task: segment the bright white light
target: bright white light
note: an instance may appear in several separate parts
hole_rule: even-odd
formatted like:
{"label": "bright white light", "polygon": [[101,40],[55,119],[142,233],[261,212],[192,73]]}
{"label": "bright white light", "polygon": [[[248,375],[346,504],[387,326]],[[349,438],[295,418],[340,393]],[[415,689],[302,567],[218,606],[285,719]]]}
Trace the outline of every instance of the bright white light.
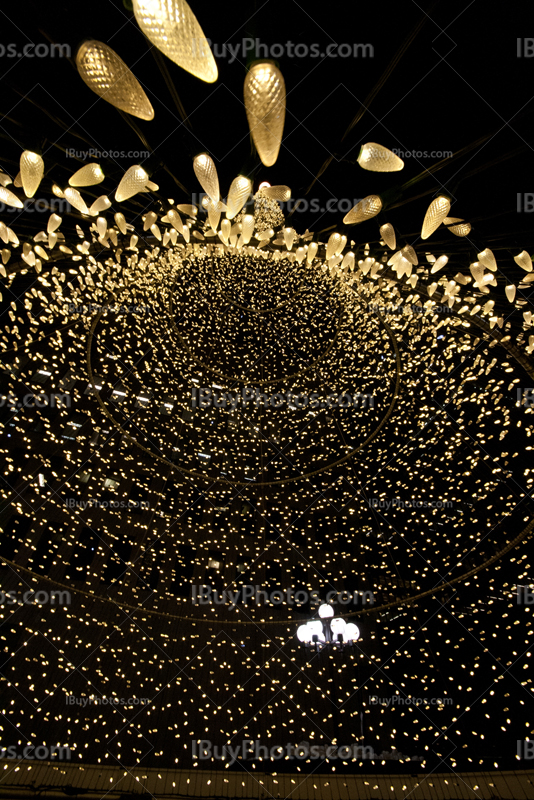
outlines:
{"label": "bright white light", "polygon": [[325,603],[320,606],[318,612],[321,619],[326,618],[333,617],[334,613],[333,607]]}

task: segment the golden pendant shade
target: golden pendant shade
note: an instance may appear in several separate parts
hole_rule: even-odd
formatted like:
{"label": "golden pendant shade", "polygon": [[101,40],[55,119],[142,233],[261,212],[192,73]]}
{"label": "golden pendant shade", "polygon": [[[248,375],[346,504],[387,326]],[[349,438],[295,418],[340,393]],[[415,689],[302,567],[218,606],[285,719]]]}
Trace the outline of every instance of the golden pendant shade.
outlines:
{"label": "golden pendant shade", "polygon": [[92,91],[100,97],[119,109],[141,119],[148,121],[154,119],[154,111],[150,102],[140,83],[115,51],[103,43],[95,40],[90,40],[83,43],[76,54],[76,65],[81,78]]}
{"label": "golden pendant shade", "polygon": [[343,219],[343,223],[347,225],[358,224],[377,215],[380,211],[382,207],[382,202],[379,196],[375,195],[369,195],[354,206]]}
{"label": "golden pendant shade", "polygon": [[144,191],[150,182],[147,172],[139,165],[134,165],[127,170],[120,182],[115,194],[115,198],[118,202],[122,202],[130,198],[139,192]]}
{"label": "golden pendant shade", "polygon": [[206,153],[202,153],[195,156],[193,163],[194,172],[200,184],[215,205],[219,203],[220,197],[219,182],[216,168],[214,163],[210,156]]}
{"label": "golden pendant shade", "polygon": [[20,171],[22,187],[25,193],[28,198],[33,197],[39,186],[44,173],[44,162],[40,155],[26,150],[21,154],[20,161]]}
{"label": "golden pendant shade", "polygon": [[244,98],[246,111],[250,132],[262,163],[266,166],[273,166],[277,159],[280,149],[285,119],[286,97],[285,83],[281,72],[272,61],[261,61],[253,64],[247,74],[244,84]]}
{"label": "golden pendant shade", "polygon": [[207,40],[199,23],[186,0],[133,0],[133,11],[139,27],[150,42],[172,61],[198,78],[208,83],[216,82],[218,75],[217,66]]}
{"label": "golden pendant shade", "polygon": [[388,148],[376,143],[371,142],[363,145],[357,160],[359,165],[365,170],[379,172],[391,172],[403,170],[404,162]]}
{"label": "golden pendant shade", "polygon": [[92,163],[86,165],[72,175],[69,181],[69,185],[76,188],[81,187],[97,185],[103,181],[105,177],[100,165],[96,163]]}
{"label": "golden pendant shade", "polygon": [[440,195],[431,202],[426,212],[422,227],[421,238],[426,240],[437,229],[448,215],[450,208],[450,199],[444,196]]}
{"label": "golden pendant shade", "polygon": [[395,232],[393,227],[390,223],[386,223],[380,227],[380,234],[385,243],[389,249],[394,250],[396,245],[396,237]]}
{"label": "golden pendant shade", "polygon": [[241,174],[232,181],[228,196],[226,217],[229,219],[233,219],[243,207],[252,191],[252,181]]}

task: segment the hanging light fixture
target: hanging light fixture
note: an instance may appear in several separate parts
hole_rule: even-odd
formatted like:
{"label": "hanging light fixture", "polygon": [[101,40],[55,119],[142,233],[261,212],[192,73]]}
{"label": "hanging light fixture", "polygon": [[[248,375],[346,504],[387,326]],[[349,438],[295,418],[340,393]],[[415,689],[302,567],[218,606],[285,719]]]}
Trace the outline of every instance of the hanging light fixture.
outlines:
{"label": "hanging light fixture", "polygon": [[44,163],[41,156],[31,151],[26,150],[21,154],[20,161],[20,171],[22,187],[27,198],[33,197],[39,186],[44,173]]}
{"label": "hanging light fixture", "polygon": [[245,79],[244,88],[244,98],[246,111],[250,132],[262,163],[266,166],[273,166],[277,159],[280,149],[284,125],[286,102],[286,92],[284,79],[281,72],[273,61],[259,61],[253,63]]}
{"label": "hanging light fixture", "polygon": [[319,620],[311,620],[297,628],[297,639],[308,649],[314,649],[318,652],[326,648],[342,649],[346,646],[352,646],[360,637],[360,631],[357,625],[353,623],[348,623],[340,617],[334,617],[334,610],[330,604],[324,603],[318,608]]}
{"label": "hanging light fixture", "polygon": [[176,64],[198,78],[208,83],[216,82],[218,75],[217,66],[207,40],[202,29],[188,3],[184,0],[133,0],[133,11],[139,27],[150,42]]}
{"label": "hanging light fixture", "polygon": [[363,145],[360,151],[357,161],[362,168],[369,171],[382,172],[393,172],[402,170],[404,166],[404,161],[386,147],[376,143],[371,142]]}
{"label": "hanging light fixture", "polygon": [[92,91],[100,97],[119,109],[141,119],[148,121],[154,119],[154,110],[140,83],[115,51],[104,43],[94,40],[90,40],[83,43],[76,54],[76,65],[81,78]]}

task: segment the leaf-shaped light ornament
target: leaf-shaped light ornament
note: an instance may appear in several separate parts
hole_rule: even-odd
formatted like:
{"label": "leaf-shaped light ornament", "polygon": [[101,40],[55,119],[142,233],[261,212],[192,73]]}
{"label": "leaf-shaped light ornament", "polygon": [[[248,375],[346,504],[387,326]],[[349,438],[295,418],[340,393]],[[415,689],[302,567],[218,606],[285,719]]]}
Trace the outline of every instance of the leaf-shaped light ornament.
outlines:
{"label": "leaf-shaped light ornament", "polygon": [[382,202],[379,196],[375,195],[369,195],[354,206],[343,219],[343,223],[347,225],[354,224],[358,224],[377,215],[380,211],[382,207]]}
{"label": "leaf-shaped light ornament", "polygon": [[96,185],[102,182],[105,177],[100,165],[96,163],[91,163],[86,165],[73,174],[69,180],[69,185],[76,188]]}
{"label": "leaf-shaped light ornament", "polygon": [[404,166],[404,162],[399,157],[386,147],[376,143],[371,142],[363,145],[357,160],[359,165],[365,170],[379,172],[393,172],[402,170]]}
{"label": "leaf-shaped light ornament", "polygon": [[115,194],[115,198],[118,202],[122,202],[132,197],[139,192],[144,191],[150,182],[147,172],[139,165],[134,165],[126,171],[121,180]]}
{"label": "leaf-shaped light ornament", "polygon": [[154,111],[150,102],[140,83],[114,50],[102,42],[94,40],[88,40],[81,45],[76,56],[76,65],[81,78],[94,93],[117,108],[138,118],[148,121],[154,119]]}
{"label": "leaf-shaped light ornament", "polygon": [[421,238],[426,239],[440,226],[449,213],[450,207],[450,199],[444,195],[440,195],[431,202],[426,212],[422,227]]}
{"label": "leaf-shaped light ornament", "polygon": [[252,189],[252,181],[248,178],[242,175],[238,175],[232,182],[228,196],[226,217],[229,219],[233,219],[243,207],[251,193]]}
{"label": "leaf-shaped light ornament", "polygon": [[148,40],[171,60],[179,66],[205,82],[212,83],[217,80],[218,74],[217,66],[207,40],[202,29],[188,3],[183,0],[133,0],[133,10],[137,23]]}
{"label": "leaf-shaped light ornament", "polygon": [[41,156],[31,151],[26,150],[21,154],[20,161],[20,171],[22,187],[25,193],[28,198],[33,197],[42,179],[44,172],[44,163]]}
{"label": "leaf-shaped light ornament", "polygon": [[211,157],[206,153],[202,153],[195,156],[193,162],[193,166],[196,177],[204,190],[208,195],[213,203],[217,205],[220,199],[219,182],[216,167]]}
{"label": "leaf-shaped light ornament", "polygon": [[262,163],[266,166],[273,166],[277,159],[281,144],[285,118],[286,100],[286,92],[284,79],[280,71],[273,61],[259,61],[252,64],[244,82],[244,96],[245,106],[250,132]]}
{"label": "leaf-shaped light ornament", "polygon": [[396,239],[395,232],[393,227],[390,223],[386,223],[380,227],[380,234],[383,240],[389,249],[394,250],[396,245]]}

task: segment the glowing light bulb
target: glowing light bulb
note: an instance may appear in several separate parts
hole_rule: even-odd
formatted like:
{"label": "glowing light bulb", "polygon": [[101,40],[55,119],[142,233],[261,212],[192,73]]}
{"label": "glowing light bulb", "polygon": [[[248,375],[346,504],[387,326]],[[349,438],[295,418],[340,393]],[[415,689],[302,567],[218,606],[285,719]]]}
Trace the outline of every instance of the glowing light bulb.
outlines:
{"label": "glowing light bulb", "polygon": [[505,293],[508,300],[511,304],[514,301],[516,293],[516,286],[512,284],[505,287]]}
{"label": "glowing light bulb", "polygon": [[440,195],[431,202],[426,212],[422,227],[421,238],[426,239],[438,228],[447,216],[450,209],[450,199]]}
{"label": "glowing light bulb", "polygon": [[528,252],[524,250],[518,255],[514,257],[515,263],[527,272],[532,272],[533,266],[532,260]]}
{"label": "glowing light bulb", "polygon": [[494,272],[497,271],[497,265],[495,257],[492,251],[488,247],[485,250],[478,254],[478,258],[481,263],[488,269]]}
{"label": "glowing light bulb", "polygon": [[122,234],[126,235],[127,231],[126,222],[124,215],[119,212],[114,215],[114,219],[117,226]]}
{"label": "glowing light bulb", "polygon": [[312,263],[314,258],[316,255],[318,248],[318,243],[316,242],[311,242],[309,246],[308,247],[306,258],[308,264]]}
{"label": "glowing light bulb", "polygon": [[285,228],[283,232],[283,236],[286,247],[288,251],[291,250],[296,237],[296,232],[291,228]]}
{"label": "glowing light bulb", "polygon": [[[331,605],[327,603],[324,603],[319,606],[318,613],[321,619],[333,617],[334,615],[334,611]],[[315,625],[318,623],[314,623]]]}
{"label": "glowing light bulb", "polygon": [[245,176],[239,175],[232,182],[228,196],[226,217],[229,219],[233,219],[243,207],[252,191],[252,181]]}
{"label": "glowing light bulb", "polygon": [[41,156],[33,152],[25,150],[21,155],[20,160],[20,171],[22,187],[27,198],[33,197],[39,186],[44,173],[44,163]]}
{"label": "glowing light bulb", "polygon": [[260,61],[253,64],[247,74],[244,84],[244,99],[248,123],[251,134],[262,163],[266,166],[272,166],[276,162],[281,144],[285,118],[286,96],[285,82],[280,71],[272,61]]}
{"label": "glowing light bulb", "polygon": [[221,211],[219,208],[218,204],[214,204],[210,199],[208,206],[208,219],[211,227],[214,232],[218,231],[217,230],[221,215]]}
{"label": "glowing light bulb", "polygon": [[358,224],[377,215],[380,211],[382,207],[382,202],[379,196],[375,195],[369,195],[354,206],[343,219],[343,223],[349,225],[354,224]]}
{"label": "glowing light bulb", "polygon": [[179,66],[205,82],[212,83],[217,80],[218,74],[217,66],[207,40],[199,23],[186,0],[133,0],[133,11],[139,27],[152,44]]}
{"label": "glowing light bulb", "polygon": [[72,175],[69,181],[69,185],[76,188],[81,187],[96,185],[102,182],[105,177],[100,165],[96,163],[92,163],[86,165]]}
{"label": "glowing light bulb", "polygon": [[5,187],[0,187],[0,201],[11,207],[22,209],[24,206],[17,196]]}
{"label": "glowing light bulb", "polygon": [[337,249],[340,244],[342,239],[341,234],[337,233],[332,233],[329,238],[326,248],[326,258],[329,259],[335,254]]}
{"label": "glowing light bulb", "polygon": [[130,198],[136,194],[144,190],[149,182],[149,177],[146,171],[140,165],[134,165],[126,171],[121,180],[115,194],[115,198],[118,202],[122,202]]}
{"label": "glowing light bulb", "polygon": [[242,230],[243,244],[249,244],[254,228],[254,219],[253,215],[244,215],[242,223]]}
{"label": "glowing light bulb", "polygon": [[463,237],[467,236],[470,232],[472,228],[471,224],[460,220],[460,224],[456,224],[448,226],[448,230],[449,230],[455,235],[459,237]]}
{"label": "glowing light bulb", "polygon": [[380,234],[385,243],[389,249],[394,250],[396,245],[396,239],[395,232],[393,227],[390,223],[386,223],[380,227]]}
{"label": "glowing light bulb", "polygon": [[53,233],[60,226],[62,222],[62,218],[57,214],[53,213],[49,218],[47,225],[47,233]]}
{"label": "glowing light bulb", "polygon": [[89,215],[89,210],[85,202],[77,190],[69,187],[64,192],[65,197],[69,203],[71,205],[83,214]]}
{"label": "glowing light bulb", "polygon": [[138,118],[148,121],[154,119],[154,110],[148,98],[141,85],[127,66],[113,49],[102,42],[90,40],[83,43],[76,54],[76,65],[81,78],[88,87],[97,95],[115,107]]}
{"label": "glowing light bulb", "polygon": [[270,199],[280,202],[287,202],[291,197],[291,191],[289,187],[284,185],[279,185],[273,186],[261,184],[259,190],[263,196],[267,197]]}
{"label": "glowing light bulb", "polygon": [[431,274],[433,274],[437,272],[445,266],[448,262],[448,257],[444,255],[442,255],[435,261],[433,265],[431,270]]}
{"label": "glowing light bulb", "polygon": [[195,156],[193,162],[193,166],[195,174],[199,182],[214,204],[217,205],[220,199],[219,181],[216,168],[212,158],[206,153],[202,153]]}
{"label": "glowing light bulb", "polygon": [[363,145],[357,160],[359,165],[366,170],[380,172],[391,172],[403,170],[404,162],[389,149],[379,144],[370,142]]}

